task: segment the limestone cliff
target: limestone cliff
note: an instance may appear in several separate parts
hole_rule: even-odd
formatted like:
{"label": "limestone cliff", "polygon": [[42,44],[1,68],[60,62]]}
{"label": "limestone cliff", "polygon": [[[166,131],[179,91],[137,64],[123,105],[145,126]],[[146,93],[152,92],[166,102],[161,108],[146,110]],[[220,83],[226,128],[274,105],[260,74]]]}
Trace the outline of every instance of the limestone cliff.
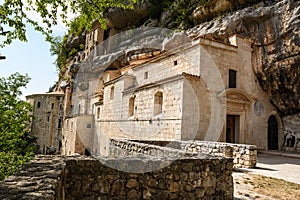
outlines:
{"label": "limestone cliff", "polygon": [[300,1],[285,0],[273,5],[269,6],[263,3],[259,4],[255,7],[250,7],[236,12],[230,15],[220,18],[215,19],[209,22],[203,23],[187,31],[188,35],[195,38],[199,36],[216,40],[226,41],[227,37],[234,34],[238,34],[250,40],[258,51],[257,59],[254,68],[256,74],[264,91],[268,94],[273,104],[281,111],[283,115],[286,115],[300,111],[300,21]]}

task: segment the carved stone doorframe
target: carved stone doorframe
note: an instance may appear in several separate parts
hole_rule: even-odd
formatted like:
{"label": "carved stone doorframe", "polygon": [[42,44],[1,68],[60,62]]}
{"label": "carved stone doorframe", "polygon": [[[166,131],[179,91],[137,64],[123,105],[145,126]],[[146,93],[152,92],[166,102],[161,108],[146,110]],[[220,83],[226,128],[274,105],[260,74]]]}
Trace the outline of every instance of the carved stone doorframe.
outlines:
{"label": "carved stone doorframe", "polygon": [[[228,89],[226,89],[226,116],[229,115],[234,115],[239,116],[239,143],[246,143],[246,139],[248,127],[247,118],[246,114],[249,108],[252,101],[252,99],[247,93],[240,89],[232,88]],[[223,140],[226,141],[226,133],[227,132],[223,133]],[[224,131],[228,130],[227,129],[226,124],[225,122]]]}

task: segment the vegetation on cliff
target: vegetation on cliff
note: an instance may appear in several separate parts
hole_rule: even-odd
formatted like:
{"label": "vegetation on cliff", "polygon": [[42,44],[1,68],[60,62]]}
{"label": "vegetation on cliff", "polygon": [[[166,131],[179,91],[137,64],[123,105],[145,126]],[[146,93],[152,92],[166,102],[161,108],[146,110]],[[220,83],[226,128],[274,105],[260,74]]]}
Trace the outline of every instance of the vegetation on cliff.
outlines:
{"label": "vegetation on cliff", "polygon": [[[117,29],[120,31],[125,30],[144,25],[162,27],[173,29],[180,29],[185,30],[198,24],[204,22],[228,12],[252,5],[262,0],[256,0],[246,1],[240,0],[238,1],[230,0],[165,0],[161,1],[157,0],[134,0],[127,6],[119,2],[112,3],[101,1],[93,1],[93,4],[83,5],[79,16],[69,23],[69,32],[62,38],[56,38],[53,43],[51,50],[52,54],[57,56],[56,64],[59,72],[63,71],[65,67],[68,58],[72,58],[75,54],[84,49],[84,41],[85,32],[88,31],[95,19],[100,21],[104,29]],[[150,21],[155,22],[154,24]]]}
{"label": "vegetation on cliff", "polygon": [[[68,16],[69,13],[80,14],[83,18],[87,18],[87,27],[91,24],[94,19],[103,19],[103,15],[107,9],[111,7],[132,8],[134,3],[138,0],[126,0],[128,1],[120,0],[70,0],[62,1],[34,0],[36,1],[28,0],[21,1],[19,0],[4,0],[2,5],[0,5],[0,34],[3,40],[0,44],[1,47],[8,45],[13,41],[17,39],[21,41],[27,41],[26,32],[27,26],[28,24],[34,27],[38,31],[42,32],[46,37],[46,41],[52,41],[52,27],[55,26],[60,18],[67,24]],[[36,13],[41,17],[40,19],[36,17]],[[39,20],[42,19],[42,22]]]}
{"label": "vegetation on cliff", "polygon": [[29,129],[30,119],[31,105],[23,101],[18,98],[21,94],[20,88],[26,86],[30,79],[27,75],[25,76],[16,73],[6,78],[0,78],[0,180],[3,180],[6,176],[10,175],[22,165],[31,159],[34,154],[34,148],[33,143],[35,139],[30,133]]}

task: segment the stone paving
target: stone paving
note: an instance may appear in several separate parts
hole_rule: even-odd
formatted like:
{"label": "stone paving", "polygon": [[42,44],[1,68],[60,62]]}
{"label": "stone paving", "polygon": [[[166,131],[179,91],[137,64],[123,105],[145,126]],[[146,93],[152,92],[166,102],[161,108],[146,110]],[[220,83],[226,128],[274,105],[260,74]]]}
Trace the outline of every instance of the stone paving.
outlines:
{"label": "stone paving", "polygon": [[250,173],[257,174],[270,177],[281,179],[291,182],[295,183],[300,184],[300,154],[284,153],[277,151],[279,152],[265,152],[258,154],[258,161],[255,169],[242,169]]}

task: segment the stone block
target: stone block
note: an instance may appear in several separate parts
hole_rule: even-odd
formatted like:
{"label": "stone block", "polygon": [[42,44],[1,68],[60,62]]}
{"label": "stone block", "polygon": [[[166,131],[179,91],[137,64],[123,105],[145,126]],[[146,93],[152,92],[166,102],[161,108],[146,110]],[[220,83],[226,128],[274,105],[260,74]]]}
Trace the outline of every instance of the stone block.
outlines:
{"label": "stone block", "polygon": [[169,187],[169,191],[172,193],[176,193],[180,191],[180,186],[179,182],[171,182]]}
{"label": "stone block", "polygon": [[126,187],[131,189],[132,188],[137,188],[139,185],[136,179],[129,179],[127,182]]}

